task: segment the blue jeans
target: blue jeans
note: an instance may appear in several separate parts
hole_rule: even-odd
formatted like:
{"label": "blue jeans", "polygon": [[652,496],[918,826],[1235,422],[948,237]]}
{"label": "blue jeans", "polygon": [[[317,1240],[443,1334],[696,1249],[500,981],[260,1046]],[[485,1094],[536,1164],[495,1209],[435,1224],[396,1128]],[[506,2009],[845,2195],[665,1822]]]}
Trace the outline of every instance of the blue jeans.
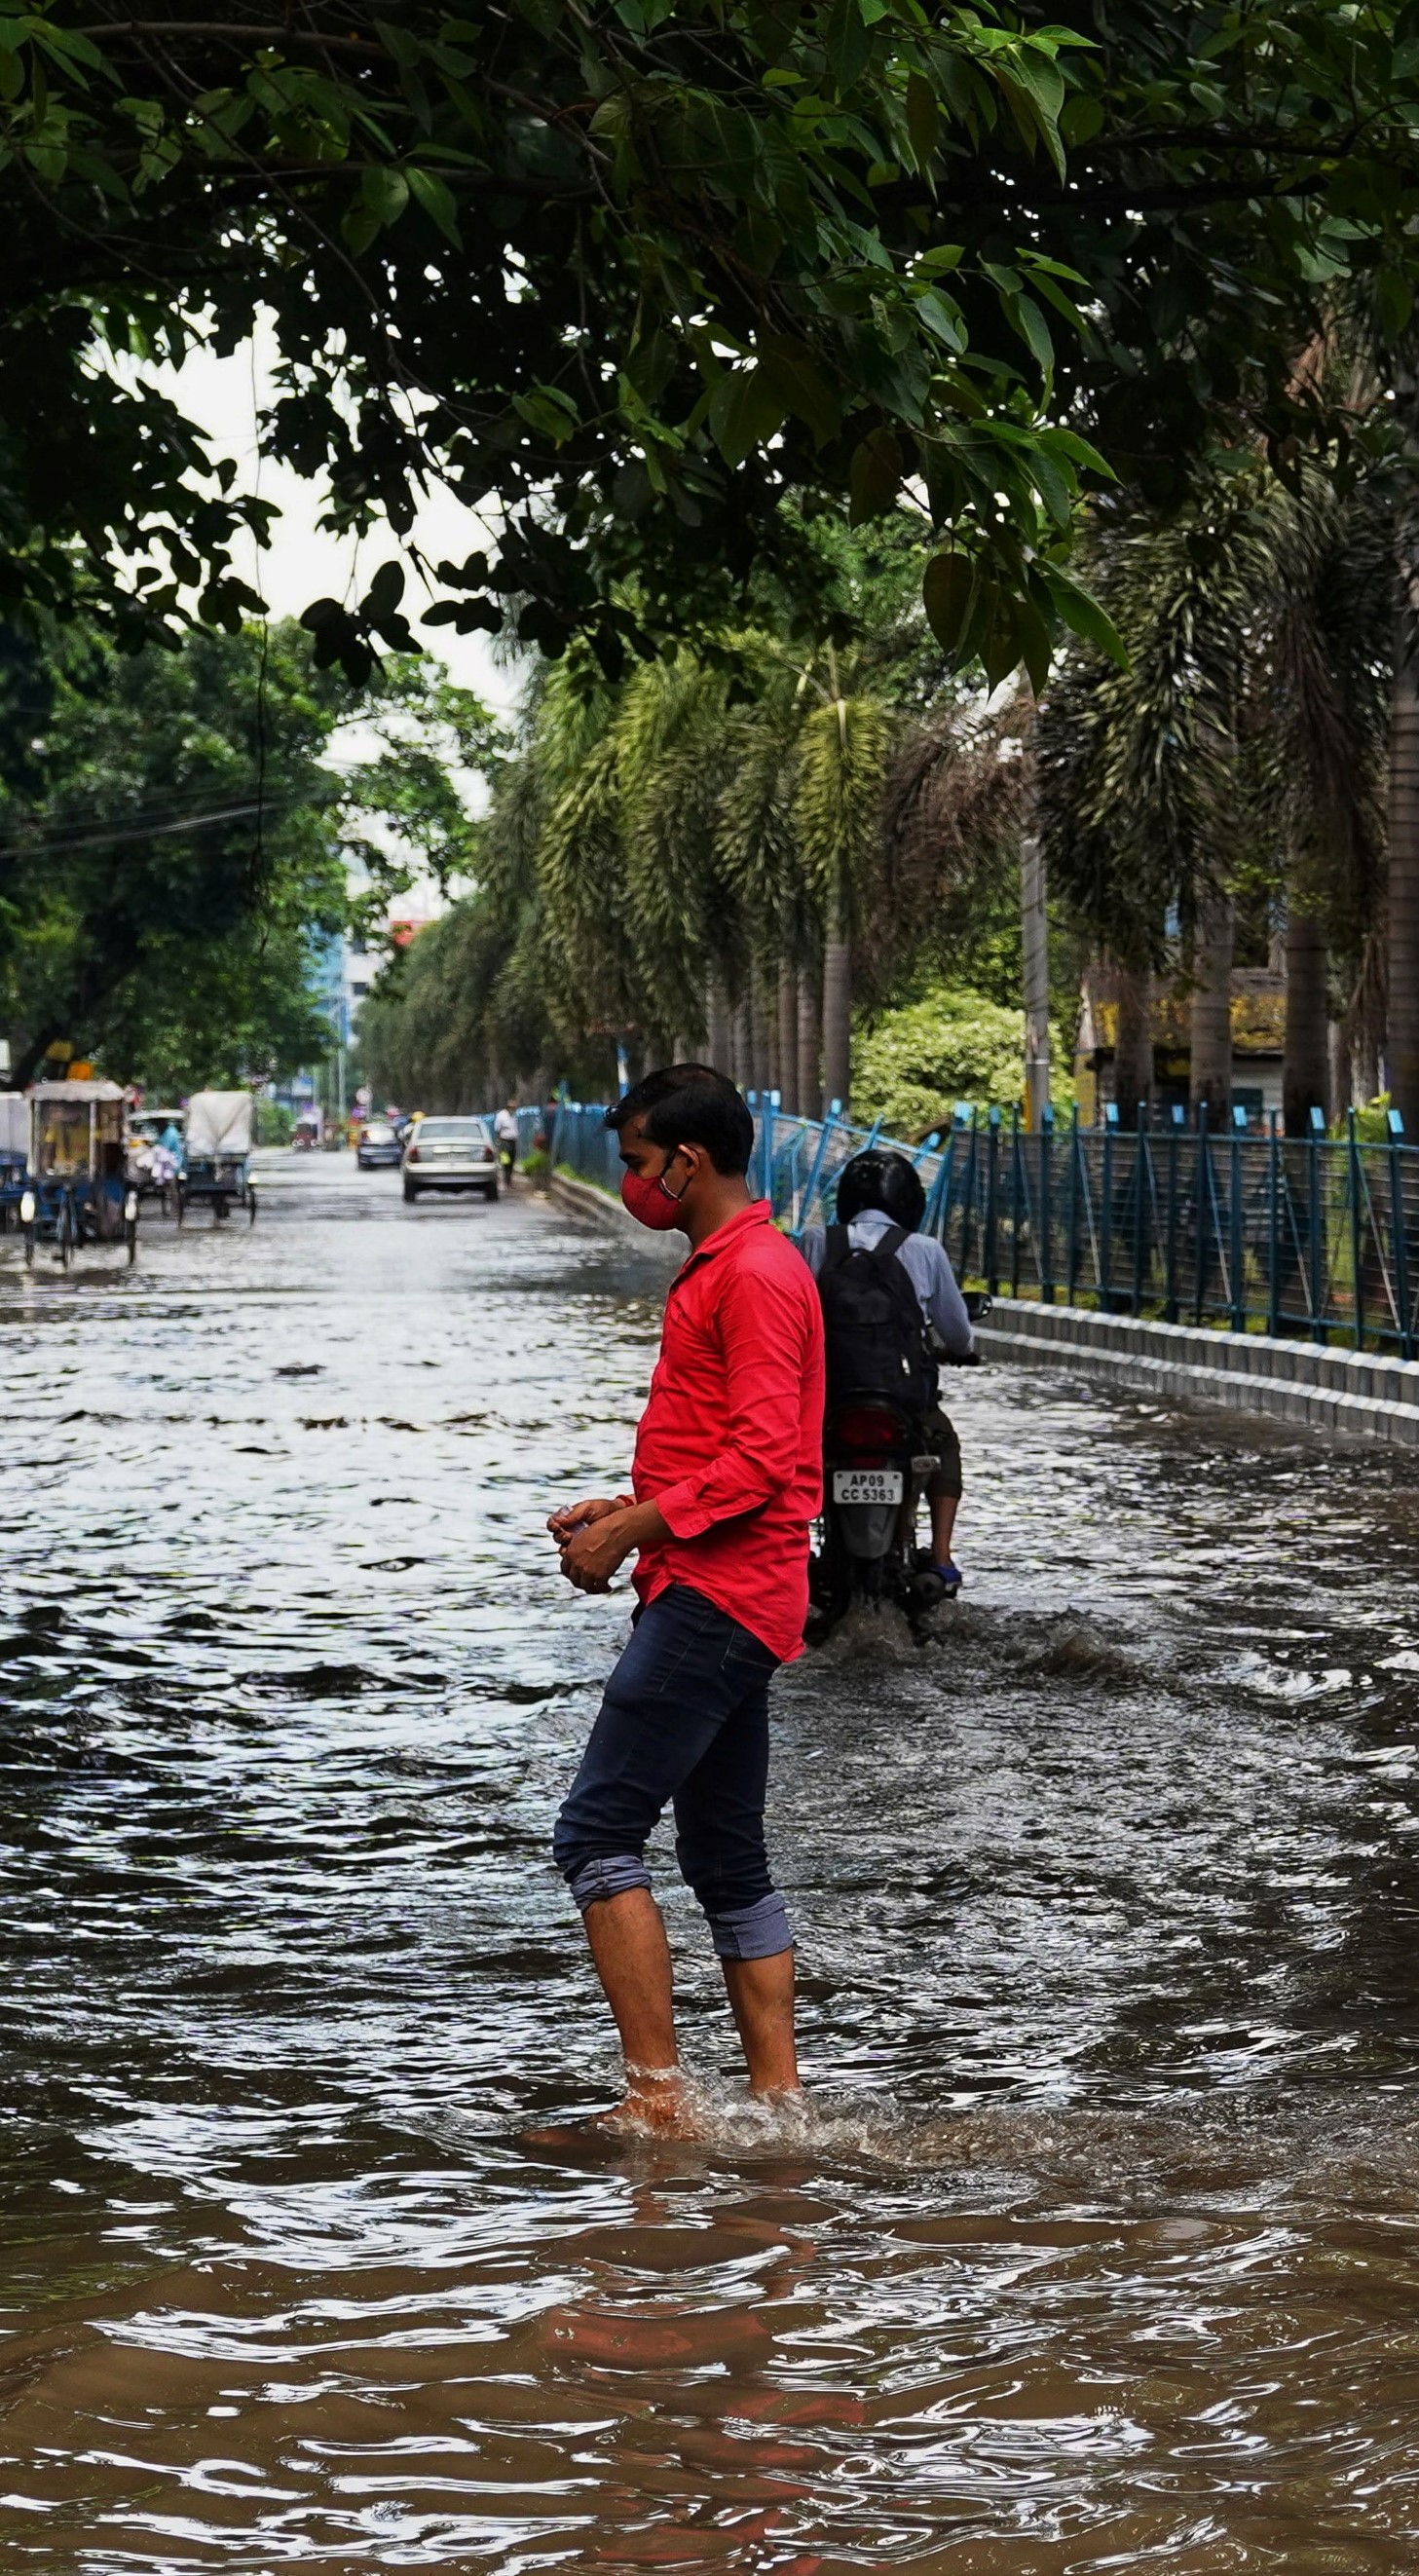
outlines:
{"label": "blue jeans", "polygon": [[677,1865],[708,1917],[716,1951],[724,1959],[772,1956],[793,1946],[784,1900],[773,1889],[765,1850],[763,1816],[768,1770],[768,1687],[778,1661],[746,1628],[688,1585],[672,1584],[642,1611],[609,1680],[585,1755],[555,1828],[553,1855],[580,1909],[635,1887],[651,1887],[643,1847],[666,1805],[674,1801]]}

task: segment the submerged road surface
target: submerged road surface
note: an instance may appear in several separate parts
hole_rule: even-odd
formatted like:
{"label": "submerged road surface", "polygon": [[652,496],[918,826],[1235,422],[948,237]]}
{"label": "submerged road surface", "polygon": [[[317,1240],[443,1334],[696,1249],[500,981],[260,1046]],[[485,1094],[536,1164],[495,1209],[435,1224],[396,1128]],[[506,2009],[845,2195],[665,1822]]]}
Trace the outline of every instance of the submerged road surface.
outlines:
{"label": "submerged road surface", "polygon": [[667,1899],[708,2136],[698,2147],[530,2138],[612,2099],[614,2055],[546,1838],[626,1613],[566,1592],[540,1525],[551,1500],[622,1479],[665,1277],[533,1202],[401,1206],[397,1174],[357,1176],[345,1158],[273,1163],[257,1229],[150,1231],[133,1275],[97,1257],[26,1283],[0,1250],[0,1342],[5,1354],[3,1649],[4,2322],[0,2567],[111,2576],[168,2571],[665,2569],[1061,2576],[1088,2569],[1411,2571],[1419,2557],[1419,1625],[1416,1468],[1403,1456],[1335,1452],[1222,1416],[1171,1417],[1056,1376],[983,1372],[950,1385],[967,1444],[966,1599],[931,1649],[863,1630],[778,1685],[775,1839],[800,1930],[809,2114],[777,2131],[742,2099],[720,1984],[687,1900]]}

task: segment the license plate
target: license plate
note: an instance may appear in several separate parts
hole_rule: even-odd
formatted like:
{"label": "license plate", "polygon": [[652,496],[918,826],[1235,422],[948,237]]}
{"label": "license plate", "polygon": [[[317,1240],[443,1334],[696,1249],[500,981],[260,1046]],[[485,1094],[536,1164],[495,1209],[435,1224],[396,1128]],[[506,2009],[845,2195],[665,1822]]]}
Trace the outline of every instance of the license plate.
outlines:
{"label": "license plate", "polygon": [[903,1472],[899,1470],[859,1470],[834,1470],[832,1478],[832,1496],[835,1504],[900,1504],[904,1498],[905,1485]]}

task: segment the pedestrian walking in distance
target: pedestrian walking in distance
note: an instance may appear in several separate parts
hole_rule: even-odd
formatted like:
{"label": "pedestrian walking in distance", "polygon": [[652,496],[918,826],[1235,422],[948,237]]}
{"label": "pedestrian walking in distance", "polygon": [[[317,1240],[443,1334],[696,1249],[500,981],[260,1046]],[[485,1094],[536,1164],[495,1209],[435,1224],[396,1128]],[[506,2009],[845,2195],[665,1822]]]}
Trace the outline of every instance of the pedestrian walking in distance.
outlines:
{"label": "pedestrian walking in distance", "polygon": [[495,1114],[494,1125],[499,1159],[504,1185],[510,1187],[516,1163],[519,1140],[519,1130],[516,1101],[510,1099]]}
{"label": "pedestrian walking in distance", "polygon": [[809,1527],[820,1505],[824,1335],[813,1278],[746,1182],[754,1135],[748,1106],[725,1076],[691,1063],[648,1073],[606,1115],[620,1142],[623,1203],[647,1227],[682,1230],[691,1248],[668,1293],[660,1351],[635,1446],[631,1493],[573,1503],[548,1520],[569,1582],[599,1593],[632,1554],[637,1605],[631,1638],[613,1670],[576,1780],[557,1820],[553,1851],[581,1914],[626,2058],[627,2098],[613,2117],[672,2131],[690,2125],[675,2039],[670,1952],[645,1859],[646,1842],[667,1804],[674,1808],[677,1865],[704,1910],[756,2095],[795,2095],[793,1936],[786,1908],[770,1877],[764,1834],[770,1680],[780,1664],[799,1654],[808,1602]]}

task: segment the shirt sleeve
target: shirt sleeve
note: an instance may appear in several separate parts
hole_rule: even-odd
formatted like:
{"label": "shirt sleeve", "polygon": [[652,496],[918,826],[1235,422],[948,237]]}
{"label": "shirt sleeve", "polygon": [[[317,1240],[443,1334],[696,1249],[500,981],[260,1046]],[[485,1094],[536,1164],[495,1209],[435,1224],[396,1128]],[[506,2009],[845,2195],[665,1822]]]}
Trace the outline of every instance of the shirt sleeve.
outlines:
{"label": "shirt sleeve", "polygon": [[718,1522],[749,1513],[790,1484],[798,1470],[801,1455],[803,1383],[813,1316],[806,1297],[783,1280],[736,1269],[716,1313],[726,1368],[728,1403],[723,1444],[706,1466],[652,1497],[673,1537],[693,1539]]}
{"label": "shirt sleeve", "polygon": [[825,1254],[826,1236],[824,1228],[817,1226],[808,1226],[797,1239],[797,1247],[815,1278],[819,1275]]}
{"label": "shirt sleeve", "polygon": [[943,1352],[952,1358],[965,1358],[974,1348],[974,1334],[963,1298],[947,1255],[935,1238],[921,1237],[920,1241],[929,1248],[933,1258],[930,1265],[930,1284],[926,1298],[927,1315]]}

